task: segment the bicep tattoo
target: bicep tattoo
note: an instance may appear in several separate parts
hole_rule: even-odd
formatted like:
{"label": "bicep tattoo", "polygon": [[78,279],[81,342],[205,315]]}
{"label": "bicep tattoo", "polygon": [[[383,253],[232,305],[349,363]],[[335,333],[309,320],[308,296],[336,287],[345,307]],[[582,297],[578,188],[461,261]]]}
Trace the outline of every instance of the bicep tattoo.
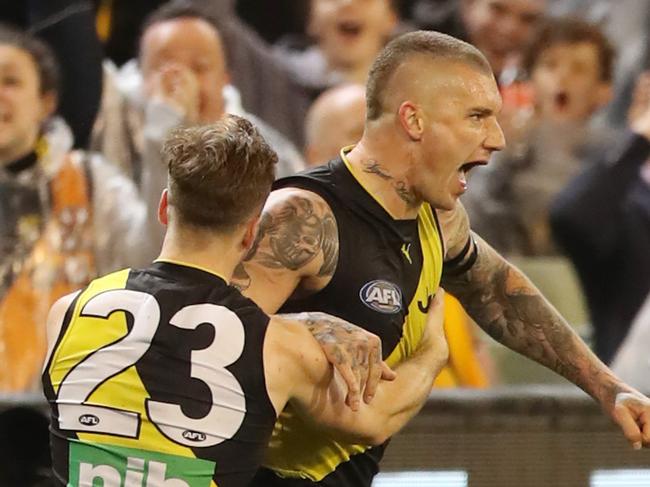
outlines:
{"label": "bicep tattoo", "polygon": [[318,276],[327,276],[333,274],[338,258],[338,232],[334,216],[325,203],[304,196],[294,195],[264,212],[260,224],[258,235],[252,249],[245,258],[244,262],[254,261],[264,267],[272,269],[288,269],[296,272],[311,263],[322,253],[323,261],[318,272]]}

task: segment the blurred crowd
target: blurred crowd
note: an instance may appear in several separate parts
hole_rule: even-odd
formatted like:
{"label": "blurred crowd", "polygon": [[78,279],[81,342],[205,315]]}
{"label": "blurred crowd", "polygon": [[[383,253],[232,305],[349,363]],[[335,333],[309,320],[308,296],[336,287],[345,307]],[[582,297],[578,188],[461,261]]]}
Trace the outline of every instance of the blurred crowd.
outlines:
{"label": "blurred crowd", "polygon": [[[463,201],[475,230],[507,257],[566,259],[574,267],[587,304],[594,351],[634,385],[650,389],[646,350],[650,343],[650,79],[650,1],[634,0],[276,0],[268,4],[251,0],[23,0],[0,0],[0,233],[0,393],[37,390],[41,364],[46,352],[45,313],[58,297],[85,284],[96,275],[127,266],[141,267],[156,257],[164,233],[155,213],[167,176],[159,153],[165,136],[174,126],[211,123],[228,112],[251,119],[279,155],[278,178],[326,162],[362,136],[365,119],[364,85],[369,65],[390,38],[411,30],[433,28],[477,45],[490,61],[504,98],[500,120],[509,145],[486,166],[473,172]],[[485,386],[497,379],[490,361],[457,302],[447,305],[451,363],[437,385]]]}

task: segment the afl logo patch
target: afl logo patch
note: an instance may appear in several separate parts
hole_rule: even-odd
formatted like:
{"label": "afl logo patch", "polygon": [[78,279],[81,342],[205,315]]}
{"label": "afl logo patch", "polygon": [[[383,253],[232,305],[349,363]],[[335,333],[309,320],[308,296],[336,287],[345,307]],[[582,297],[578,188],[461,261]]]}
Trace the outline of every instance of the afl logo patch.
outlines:
{"label": "afl logo patch", "polygon": [[79,423],[89,426],[95,426],[99,424],[100,423],[100,419],[96,416],[92,414],[83,414],[85,415],[81,415],[78,419]]}
{"label": "afl logo patch", "polygon": [[206,439],[206,434],[202,432],[195,431],[189,430],[185,430],[182,434],[183,438],[187,439],[188,440],[196,442],[203,441]]}
{"label": "afl logo patch", "polygon": [[360,297],[363,303],[370,308],[376,311],[387,314],[395,314],[402,310],[402,299],[401,290],[393,283],[383,280],[375,280],[367,283],[361,288]]}

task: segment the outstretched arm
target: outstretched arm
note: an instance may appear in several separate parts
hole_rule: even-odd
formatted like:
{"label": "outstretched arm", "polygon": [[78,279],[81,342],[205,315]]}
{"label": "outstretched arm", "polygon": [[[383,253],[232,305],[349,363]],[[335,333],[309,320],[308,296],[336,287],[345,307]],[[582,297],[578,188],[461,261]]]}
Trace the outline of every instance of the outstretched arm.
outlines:
{"label": "outstretched arm", "polygon": [[287,315],[280,320],[274,316],[276,328],[282,327],[280,333],[275,332],[271,343],[273,348],[268,356],[265,349],[265,363],[272,358],[275,367],[269,370],[276,375],[266,382],[287,390],[290,402],[306,417],[324,428],[338,439],[367,444],[381,444],[400,429],[420,410],[431,390],[433,381],[447,361],[448,351],[443,325],[442,292],[438,292],[428,315],[427,327],[419,349],[396,368],[397,378],[392,382],[381,382],[371,404],[361,404],[356,412],[345,405],[346,388],[332,370],[319,346],[305,330],[301,316]]}
{"label": "outstretched arm", "polygon": [[[441,215],[443,234],[447,236],[448,261],[457,258],[453,268],[447,267],[443,275],[443,286],[458,298],[471,316],[491,337],[510,348],[548,367],[577,385],[601,403],[603,408],[621,427],[627,438],[638,448],[642,443],[650,446],[650,401],[618,379],[589,349],[553,307],[541,294],[522,272],[510,264],[478,236],[470,231],[467,216],[462,205],[458,202],[456,209]],[[466,245],[470,237],[474,243]]]}

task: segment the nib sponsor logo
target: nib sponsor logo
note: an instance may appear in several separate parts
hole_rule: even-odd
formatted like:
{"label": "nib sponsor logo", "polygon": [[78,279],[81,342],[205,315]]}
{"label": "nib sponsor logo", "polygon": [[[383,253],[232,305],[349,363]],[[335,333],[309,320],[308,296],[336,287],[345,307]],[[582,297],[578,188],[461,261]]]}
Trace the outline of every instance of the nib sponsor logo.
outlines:
{"label": "nib sponsor logo", "polygon": [[99,485],[106,487],[209,487],[214,473],[215,464],[209,461],[193,458],[132,449],[101,444],[75,442],[70,445],[69,486],[88,487]]}

